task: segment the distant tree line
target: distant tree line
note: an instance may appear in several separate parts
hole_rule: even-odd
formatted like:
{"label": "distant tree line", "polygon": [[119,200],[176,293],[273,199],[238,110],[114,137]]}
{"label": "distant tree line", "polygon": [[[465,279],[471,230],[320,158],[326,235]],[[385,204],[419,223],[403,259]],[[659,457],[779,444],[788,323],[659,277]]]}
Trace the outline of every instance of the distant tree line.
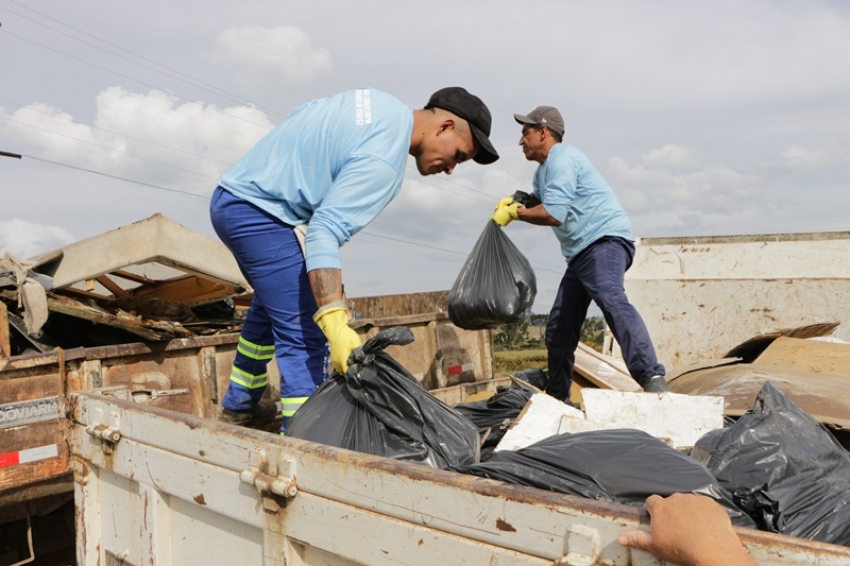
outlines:
{"label": "distant tree line", "polygon": [[[498,327],[493,333],[493,340],[494,348],[498,351],[512,351],[530,349],[540,349],[545,348],[545,326],[549,315],[541,314],[530,314],[526,319]],[[581,332],[581,342],[597,350],[602,352],[605,324],[603,317],[599,316],[586,318],[583,324]],[[532,335],[529,328],[535,328],[540,330]]]}

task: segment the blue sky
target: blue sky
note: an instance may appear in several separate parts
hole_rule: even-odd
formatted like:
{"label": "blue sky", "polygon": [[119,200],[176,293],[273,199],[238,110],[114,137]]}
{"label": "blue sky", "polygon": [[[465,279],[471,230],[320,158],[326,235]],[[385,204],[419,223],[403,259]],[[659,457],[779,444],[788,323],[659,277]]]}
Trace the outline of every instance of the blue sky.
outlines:
{"label": "blue sky", "polygon": [[[618,193],[640,237],[718,235],[849,230],[850,211],[850,5],[840,2],[529,1],[313,2],[247,0],[237,3],[93,0],[84,4],[47,0],[0,0],[0,150],[26,155],[22,160],[0,158],[0,250],[26,257],[159,213],[213,238],[206,207],[218,175],[301,102],[359,86],[379,87],[418,109],[438,87],[461,85],[483,98],[494,114],[493,139],[503,158],[493,166],[461,165],[452,176],[422,177],[410,166],[402,194],[368,227],[343,248],[344,279],[349,296],[449,289],[498,199],[529,186],[535,165],[525,161],[517,144],[520,129],[511,116],[544,104],[559,107],[566,121],[565,142],[585,151]],[[564,267],[557,242],[548,229],[513,223],[507,232],[536,268],[539,291],[534,312],[547,312]]]}

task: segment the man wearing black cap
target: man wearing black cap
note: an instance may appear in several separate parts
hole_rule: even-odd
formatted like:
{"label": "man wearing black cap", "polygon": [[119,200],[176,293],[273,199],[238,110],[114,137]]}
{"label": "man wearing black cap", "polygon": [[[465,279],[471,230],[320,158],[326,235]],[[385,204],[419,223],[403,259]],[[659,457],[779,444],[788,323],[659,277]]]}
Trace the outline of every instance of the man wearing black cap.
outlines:
{"label": "man wearing black cap", "polygon": [[268,383],[266,365],[274,357],[280,370],[284,424],[324,379],[329,355],[333,368],[342,375],[347,371],[349,353],[362,342],[348,324],[348,313],[343,297],[339,248],[367,224],[400,192],[408,156],[413,156],[420,174],[451,173],[457,165],[470,159],[485,165],[499,159],[490,139],[491,114],[482,101],[461,87],[449,87],[435,92],[425,107],[414,111],[389,94],[364,87],[308,103],[294,110],[290,117],[261,140],[239,163],[222,175],[211,201],[211,221],[218,235],[233,253],[255,296],[243,325],[220,420],[253,427],[276,416],[275,402],[261,399]]}
{"label": "man wearing black cap", "polygon": [[569,398],[576,348],[579,344],[581,328],[591,300],[597,304],[620,347],[631,376],[648,392],[668,392],[664,366],[658,362],[647,328],[639,313],[629,302],[624,290],[624,274],[631,264],[635,250],[631,222],[610,186],[585,155],[575,148],[561,143],[564,132],[563,118],[555,107],[541,105],[526,115],[515,114],[514,118],[523,128],[519,143],[527,159],[539,163],[533,179],[533,192],[527,207],[508,197],[500,201],[491,219],[503,227],[513,220],[521,220],[532,224],[552,227],[568,265],[549,316],[546,329],[549,382],[547,392],[563,401]]}

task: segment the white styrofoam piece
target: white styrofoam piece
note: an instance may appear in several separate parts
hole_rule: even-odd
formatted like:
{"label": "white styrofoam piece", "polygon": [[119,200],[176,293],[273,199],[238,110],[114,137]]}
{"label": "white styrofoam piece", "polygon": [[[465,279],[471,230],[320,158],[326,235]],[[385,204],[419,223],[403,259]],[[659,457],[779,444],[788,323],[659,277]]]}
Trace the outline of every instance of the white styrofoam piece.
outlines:
{"label": "white styrofoam piece", "polygon": [[612,427],[596,422],[588,420],[585,418],[577,418],[572,415],[562,415],[557,432],[559,433],[568,433],[572,434],[598,430],[604,430],[612,428]]}
{"label": "white styrofoam piece", "polygon": [[584,414],[579,410],[571,407],[547,394],[537,393],[531,397],[522,415],[506,433],[494,450],[516,450],[532,444],[550,436],[558,434],[561,418],[566,415],[576,418],[584,419]]}
{"label": "white styrofoam piece", "polygon": [[[563,433],[573,434],[585,432],[597,431],[625,428],[617,423],[601,423],[584,419],[579,419],[566,415],[562,417],[558,432]],[[671,438],[659,437],[660,440],[669,446],[679,448],[674,446]],[[628,428],[636,428],[634,427],[625,427]]]}
{"label": "white styrofoam piece", "polygon": [[724,398],[720,396],[706,396],[684,395],[672,393],[639,393],[586,388],[581,390],[586,419],[607,429],[620,428],[630,428],[642,430],[656,437],[669,442],[674,448],[692,447],[698,438],[709,431],[723,427]]}

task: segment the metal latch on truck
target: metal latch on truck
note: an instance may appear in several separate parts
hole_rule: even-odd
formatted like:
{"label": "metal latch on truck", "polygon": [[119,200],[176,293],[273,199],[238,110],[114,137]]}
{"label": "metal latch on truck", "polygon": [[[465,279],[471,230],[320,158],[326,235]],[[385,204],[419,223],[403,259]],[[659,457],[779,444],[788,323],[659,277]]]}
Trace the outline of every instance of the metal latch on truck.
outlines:
{"label": "metal latch on truck", "polygon": [[101,440],[104,454],[112,454],[117,443],[121,438],[120,425],[120,413],[116,411],[111,411],[109,415],[111,422],[110,424],[104,424],[105,420],[102,408],[94,408],[96,416],[91,423],[86,426],[86,432],[90,435]]}
{"label": "metal latch on truck", "polygon": [[250,458],[252,466],[240,473],[240,481],[255,488],[263,496],[275,495],[290,499],[297,495],[298,490],[295,480],[295,462],[289,459],[281,457],[277,462],[277,470],[271,470],[271,461],[268,454],[265,450],[257,450],[251,452]]}

